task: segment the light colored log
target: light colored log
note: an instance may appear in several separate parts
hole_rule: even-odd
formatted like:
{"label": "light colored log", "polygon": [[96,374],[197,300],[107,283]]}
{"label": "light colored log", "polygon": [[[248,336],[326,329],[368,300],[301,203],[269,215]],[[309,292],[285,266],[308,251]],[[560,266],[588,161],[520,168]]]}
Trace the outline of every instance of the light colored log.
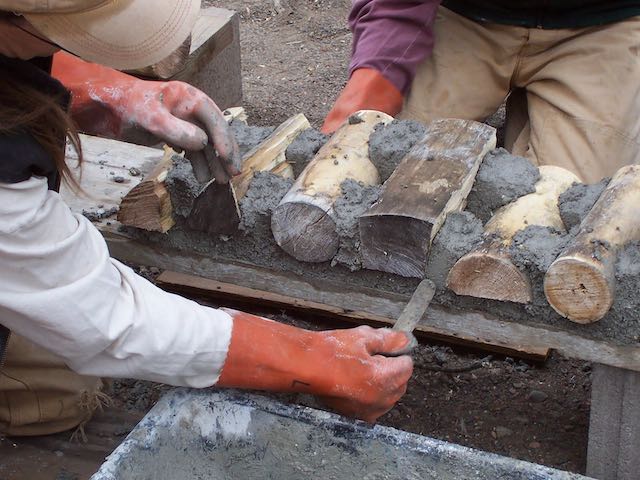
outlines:
{"label": "light colored log", "polygon": [[557,203],[559,196],[578,180],[574,174],[560,167],[543,165],[540,169],[540,179],[536,185],[535,192],[524,196],[498,210],[485,226],[485,238],[482,244],[473,251],[461,258],[448,273],[447,286],[458,295],[520,303],[530,303],[532,299],[531,285],[528,276],[514,265],[508,252],[510,245],[515,234],[528,226],[536,225],[550,227],[562,232],[566,230],[561,219]]}
{"label": "light colored log", "polygon": [[496,146],[496,134],[494,128],[479,122],[455,119],[443,119],[432,122],[427,126],[425,137],[411,149],[385,184],[383,197],[360,218],[359,224],[362,247],[363,264],[365,268],[393,273],[408,277],[423,278],[432,240],[438,232],[448,213],[462,209],[484,156]]}
{"label": "light colored log", "polygon": [[293,171],[286,161],[285,153],[287,148],[299,134],[310,127],[310,123],[303,114],[297,114],[284,122],[261,143],[245,154],[241,173],[226,184],[219,184],[215,182],[209,182],[194,203],[192,214],[188,220],[189,227],[195,230],[203,231],[214,234],[231,234],[237,231],[241,218],[238,203],[245,195],[256,172],[265,171],[276,171],[283,176],[293,176]]}
{"label": "light colored log", "polygon": [[173,164],[172,159],[174,155],[178,155],[171,148],[165,147],[164,156],[147,177],[137,185],[123,198],[118,211],[117,220],[124,225],[151,231],[156,231],[164,233],[174,226],[173,210],[169,193],[164,184],[167,175]]}
{"label": "light colored log", "polygon": [[281,248],[298,260],[309,262],[322,262],[331,260],[337,252],[339,244],[335,221],[332,217],[334,203],[341,194],[341,185],[348,178],[369,185],[380,184],[380,178],[376,168],[368,158],[368,144],[369,136],[377,124],[390,122],[393,118],[381,112],[365,110],[358,112],[349,118],[320,150],[299,176],[291,189],[285,196],[272,215],[272,230],[275,240]]}
{"label": "light colored log", "polygon": [[621,168],[614,176],[589,213],[581,223],[579,232],[568,247],[551,265],[545,277],[544,288],[547,299],[552,307],[562,316],[578,323],[592,323],[604,317],[613,304],[615,292],[615,264],[618,250],[628,243],[640,240],[640,165],[632,165]]}

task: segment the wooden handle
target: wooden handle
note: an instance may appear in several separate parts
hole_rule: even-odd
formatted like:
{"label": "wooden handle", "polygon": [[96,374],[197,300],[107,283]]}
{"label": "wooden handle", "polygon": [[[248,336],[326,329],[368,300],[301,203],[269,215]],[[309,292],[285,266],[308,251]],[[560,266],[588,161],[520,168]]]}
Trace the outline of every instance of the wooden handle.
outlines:
{"label": "wooden handle", "polygon": [[562,316],[578,323],[592,323],[604,317],[613,304],[615,293],[615,265],[618,249],[631,242],[640,240],[640,165],[630,165],[622,168],[617,172],[592,209],[582,222],[578,234],[560,256],[556,259],[547,272],[544,283],[545,294],[551,306]]}

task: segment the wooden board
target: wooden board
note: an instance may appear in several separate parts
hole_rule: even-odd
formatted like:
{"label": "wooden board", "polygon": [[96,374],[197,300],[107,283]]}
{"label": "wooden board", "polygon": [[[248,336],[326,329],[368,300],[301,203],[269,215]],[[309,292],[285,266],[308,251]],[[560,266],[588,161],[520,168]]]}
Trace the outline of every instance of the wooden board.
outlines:
{"label": "wooden board", "polygon": [[[301,298],[250,288],[243,286],[171,271],[164,271],[155,282],[163,289],[191,297],[201,296],[218,300],[227,306],[230,302],[238,302],[258,308],[273,307],[281,308],[319,317],[352,322],[359,325],[368,324],[375,326],[392,326],[397,320],[364,311],[348,309]],[[538,345],[523,345],[479,343],[477,338],[462,333],[454,337],[438,328],[421,323],[416,329],[416,335],[449,343],[482,349],[497,353],[535,361],[545,361],[549,353],[549,349]]]}
{"label": "wooden board", "polygon": [[360,218],[363,264],[366,268],[388,272],[408,277],[423,278],[431,242],[444,222],[448,213],[463,208],[482,160],[487,152],[495,148],[496,142],[495,128],[473,121],[450,119],[442,119],[429,124],[424,138],[413,147],[386,182],[382,198],[366,213]]}
{"label": "wooden board", "polygon": [[[216,280],[237,286],[314,302],[347,311],[361,312],[389,319],[397,318],[408,300],[408,296],[387,293],[374,289],[322,281],[314,281],[291,274],[271,271],[247,264],[209,257],[191,252],[175,251],[136,241],[120,231],[118,223],[112,218],[102,220],[96,224],[105,237],[112,256],[121,260]],[[589,339],[576,334],[543,325],[532,326],[498,319],[485,312],[457,311],[436,306],[427,311],[421,326],[436,329],[452,339],[463,337],[482,343],[507,346],[513,350],[554,349],[568,357],[636,371],[640,371],[640,348],[633,346],[619,346],[608,342]],[[119,142],[83,136],[86,160],[81,186],[93,194],[89,197],[78,197],[68,189],[63,189],[61,193],[66,202],[78,213],[87,208],[94,208],[104,201],[105,187],[115,196],[109,202],[116,204],[125,188],[122,184],[105,183],[106,172],[99,169],[101,159],[122,169],[129,166],[139,166],[146,173],[162,158],[162,151],[131,145],[124,145]],[[121,166],[128,159],[133,165]],[[97,190],[89,190],[93,185]]]}

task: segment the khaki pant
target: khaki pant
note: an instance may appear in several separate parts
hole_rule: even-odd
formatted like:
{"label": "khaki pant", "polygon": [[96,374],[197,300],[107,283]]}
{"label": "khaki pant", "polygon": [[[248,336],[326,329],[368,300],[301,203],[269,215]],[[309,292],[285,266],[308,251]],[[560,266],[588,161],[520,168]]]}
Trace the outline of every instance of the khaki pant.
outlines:
{"label": "khaki pant", "polygon": [[20,436],[25,435],[41,435],[61,432],[83,425],[99,405],[101,381],[97,378],[81,376],[71,371],[61,359],[13,333],[10,337],[5,365],[0,370],[0,435]]}
{"label": "khaki pant", "polygon": [[519,89],[522,94],[513,96],[507,104],[506,146],[516,154],[525,156],[538,165],[551,164],[568,168],[587,182],[594,182],[613,173],[623,165],[638,162],[640,150],[640,16],[611,25],[577,29],[543,30],[493,24],[476,23],[441,7],[435,23],[435,47],[433,55],[420,66],[401,117],[424,121],[448,117],[482,120],[496,111],[512,91]]}

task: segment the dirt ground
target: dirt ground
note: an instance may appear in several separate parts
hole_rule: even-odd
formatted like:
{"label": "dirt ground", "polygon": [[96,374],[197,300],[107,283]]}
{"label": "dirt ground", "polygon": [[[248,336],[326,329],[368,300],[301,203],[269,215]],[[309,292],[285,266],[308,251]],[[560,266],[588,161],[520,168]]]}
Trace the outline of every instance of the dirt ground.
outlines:
{"label": "dirt ground", "polygon": [[[395,409],[381,419],[380,424],[566,470],[585,473],[590,390],[590,365],[553,356],[543,366],[503,357],[486,358],[488,353],[466,351],[445,346],[422,344],[415,354],[415,372],[406,395]],[[346,80],[351,37],[346,22],[350,0],[282,0],[283,9],[276,13],[272,2],[261,0],[204,1],[208,4],[240,11],[245,107],[252,125],[276,125],[294,113],[303,112],[317,128]],[[157,399],[167,387],[140,381],[121,380],[111,382],[106,389],[114,403],[87,427],[88,443],[70,442],[68,433],[41,439],[0,439],[0,479],[7,480],[30,478],[44,480],[78,480],[87,478]],[[274,319],[310,328],[333,328],[337,325],[292,318],[283,313],[255,312],[267,314]],[[473,364],[480,367],[460,373],[442,373],[438,368],[465,367]],[[157,270],[143,268],[142,273],[153,279]],[[296,397],[284,396],[283,400],[298,401]]]}

